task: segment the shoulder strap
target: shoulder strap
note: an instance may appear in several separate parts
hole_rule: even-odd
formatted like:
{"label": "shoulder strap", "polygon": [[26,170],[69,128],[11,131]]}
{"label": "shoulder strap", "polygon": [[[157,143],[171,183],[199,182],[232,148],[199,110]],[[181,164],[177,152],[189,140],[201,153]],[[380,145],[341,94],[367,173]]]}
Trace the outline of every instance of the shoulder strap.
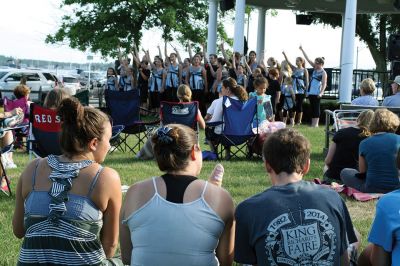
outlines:
{"label": "shoulder strap", "polygon": [[152,177],[153,184],[155,191],[156,194],[158,194],[158,192],[156,184],[155,177]]}
{"label": "shoulder strap", "polygon": [[202,192],[201,197],[204,198],[204,196],[208,183],[208,181],[206,181]]}
{"label": "shoulder strap", "polygon": [[35,187],[35,183],[37,171],[38,166],[41,160],[42,159],[39,159],[36,164],[32,177],[32,191],[36,189],[33,188]]}
{"label": "shoulder strap", "polygon": [[87,196],[89,197],[91,194],[97,182],[99,176],[103,169],[104,169],[103,166],[100,166],[97,172],[90,185],[90,186]]}

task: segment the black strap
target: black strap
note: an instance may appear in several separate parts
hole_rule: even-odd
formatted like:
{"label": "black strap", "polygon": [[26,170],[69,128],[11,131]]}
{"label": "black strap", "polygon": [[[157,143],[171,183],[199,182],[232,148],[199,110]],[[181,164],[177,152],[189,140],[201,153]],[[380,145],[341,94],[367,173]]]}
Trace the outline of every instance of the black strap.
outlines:
{"label": "black strap", "polygon": [[168,173],[161,176],[163,179],[166,185],[166,192],[167,190],[166,200],[170,202],[177,203],[183,203],[183,197],[186,189],[189,185],[189,184],[194,181],[198,179],[197,178],[193,176],[183,175],[176,175],[168,174]]}

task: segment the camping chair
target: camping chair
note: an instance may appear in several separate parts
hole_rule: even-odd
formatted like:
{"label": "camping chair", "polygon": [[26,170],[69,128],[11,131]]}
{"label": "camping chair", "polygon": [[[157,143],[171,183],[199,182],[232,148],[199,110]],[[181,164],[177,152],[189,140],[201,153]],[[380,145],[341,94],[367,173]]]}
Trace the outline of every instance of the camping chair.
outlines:
{"label": "camping chair", "polygon": [[187,126],[198,132],[198,125],[197,120],[199,103],[197,101],[189,102],[174,102],[160,101],[160,116],[161,124],[164,125],[175,123],[176,124],[182,124]]}
{"label": "camping chair", "polygon": [[[119,138],[116,138],[114,145],[118,149],[125,151],[130,151],[136,154],[136,149],[140,150],[141,145],[144,144],[147,137],[147,127],[151,125],[158,125],[161,120],[146,122],[140,120],[140,99],[139,90],[121,91],[117,91],[105,90],[105,98],[108,110],[109,113],[113,121],[114,125],[123,125],[124,127]],[[128,143],[128,137],[131,135],[135,136],[137,140],[134,144]]]}
{"label": "camping chair", "polygon": [[25,97],[18,99],[11,100],[6,97],[5,96],[3,100],[4,110],[6,112],[10,112],[14,109],[19,107],[20,108],[21,108],[24,114],[24,118],[22,122],[22,124],[26,124],[26,127],[20,128],[13,130],[15,139],[14,144],[15,147],[23,147],[25,143],[23,142],[23,138],[26,138],[28,135],[27,127],[29,123],[29,105],[28,101]]}
{"label": "camping chair", "polygon": [[[25,128],[28,126],[26,124],[14,125],[16,116],[13,117],[5,118],[0,119],[0,135],[3,136],[6,131],[21,129]],[[1,159],[0,160],[0,190],[4,192],[6,195],[11,196],[11,191],[10,180],[6,173],[6,170],[3,163]],[[10,144],[0,149],[0,157],[2,156],[1,155],[12,151],[13,149],[13,143]],[[22,121],[22,116],[21,119]]]}
{"label": "camping chair", "polygon": [[[257,97],[252,98],[245,102],[231,98],[227,96],[223,96],[223,120],[220,122],[212,123],[208,123],[209,126],[215,126],[222,123],[222,132],[217,141],[218,158],[222,158],[223,153],[227,147],[236,147],[236,151],[231,149],[229,157],[239,157],[238,154],[241,153],[247,157],[252,155],[247,148],[253,144],[258,134],[258,124],[257,119],[253,119],[257,113]],[[255,128],[255,133],[253,130]]]}
{"label": "camping chair", "polygon": [[[357,119],[361,112],[362,112],[366,109],[348,110],[343,110],[339,109],[333,111],[325,110],[326,117],[325,124],[325,142],[324,153],[326,154],[329,148],[330,138],[339,130],[344,128],[353,126],[357,125]],[[333,119],[333,125],[331,123]]]}
{"label": "camping chair", "polygon": [[35,155],[37,157],[45,157],[51,154],[56,155],[61,155],[62,153],[59,141],[59,136],[61,129],[61,119],[57,114],[57,110],[48,109],[32,102],[30,110],[30,120],[29,118],[30,125],[28,141],[29,151],[29,158],[32,159],[32,155]]}
{"label": "camping chair", "polygon": [[78,99],[83,106],[88,106],[89,104],[89,90],[85,89],[86,90],[81,90],[74,95],[74,97]]}

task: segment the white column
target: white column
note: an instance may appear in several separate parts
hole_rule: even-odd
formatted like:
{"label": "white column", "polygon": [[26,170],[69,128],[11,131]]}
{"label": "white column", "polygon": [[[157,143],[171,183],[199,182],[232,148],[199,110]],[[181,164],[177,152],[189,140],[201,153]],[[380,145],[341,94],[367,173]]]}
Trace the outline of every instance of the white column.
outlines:
{"label": "white column", "polygon": [[209,14],[208,27],[207,51],[208,55],[217,53],[216,52],[217,42],[217,10],[218,0],[209,0],[209,9],[208,16]]}
{"label": "white column", "polygon": [[261,60],[261,56],[265,48],[265,25],[266,9],[264,8],[258,8],[258,22],[257,41],[257,47],[256,51],[257,55],[257,60],[259,61]]}
{"label": "white column", "polygon": [[339,102],[344,103],[351,103],[352,83],[353,74],[354,54],[355,30],[356,22],[357,4],[357,0],[346,0],[346,4],[345,17],[344,21],[343,30],[341,58],[341,75],[339,87]]}
{"label": "white column", "polygon": [[245,12],[246,0],[236,0],[235,11],[234,35],[234,41],[233,48],[234,52],[239,52],[243,55],[244,49],[244,28]]}

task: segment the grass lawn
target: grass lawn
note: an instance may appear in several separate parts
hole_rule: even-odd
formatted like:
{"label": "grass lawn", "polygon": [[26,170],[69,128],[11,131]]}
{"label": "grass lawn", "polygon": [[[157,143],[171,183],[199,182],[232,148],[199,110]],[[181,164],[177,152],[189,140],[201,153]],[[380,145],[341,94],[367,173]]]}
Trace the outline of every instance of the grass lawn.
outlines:
{"label": "grass lawn", "polygon": [[[263,167],[261,160],[235,160],[237,161],[222,162],[225,168],[224,184],[222,185],[231,193],[236,205],[248,197],[264,190],[271,185]],[[0,261],[0,265],[15,265],[17,260],[21,240],[19,240],[13,235],[11,222],[15,203],[15,196],[9,197],[0,192],[0,248],[1,252]],[[161,174],[154,161],[149,161],[144,162],[134,159],[133,153],[125,153],[117,151],[107,157],[104,165],[111,167],[118,171],[121,177],[122,183],[128,185],[140,180]],[[354,225],[362,235],[362,246],[365,246],[367,242],[367,236],[374,216],[376,201],[361,203],[348,198],[344,198],[349,209]],[[323,160],[324,132],[322,127],[316,129],[303,126],[298,128],[312,143],[311,170],[305,178],[308,180],[322,176]],[[18,167],[17,169],[7,170],[8,174],[12,179],[12,188],[14,193],[18,178],[24,167],[28,162],[28,155],[20,151],[14,152],[14,160]],[[214,162],[204,162],[200,178],[206,179],[216,163]],[[208,149],[208,146],[202,145],[202,149]]]}

